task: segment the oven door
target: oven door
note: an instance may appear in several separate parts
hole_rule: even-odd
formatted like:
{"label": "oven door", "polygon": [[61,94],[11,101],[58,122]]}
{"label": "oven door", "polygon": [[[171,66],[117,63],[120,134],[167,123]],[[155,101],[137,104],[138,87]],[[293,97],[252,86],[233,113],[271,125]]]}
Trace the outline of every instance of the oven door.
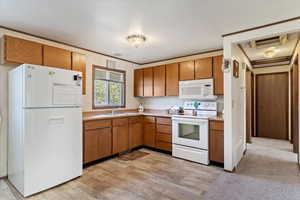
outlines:
{"label": "oven door", "polygon": [[208,150],[208,120],[204,119],[184,118],[173,118],[172,121],[172,140],[173,144],[183,145],[185,146]]}

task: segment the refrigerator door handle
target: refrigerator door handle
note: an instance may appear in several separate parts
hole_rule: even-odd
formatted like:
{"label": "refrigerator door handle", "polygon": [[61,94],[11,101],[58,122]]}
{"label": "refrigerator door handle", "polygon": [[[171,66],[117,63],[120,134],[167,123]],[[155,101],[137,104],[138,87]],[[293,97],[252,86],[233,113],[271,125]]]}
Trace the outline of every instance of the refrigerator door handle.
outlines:
{"label": "refrigerator door handle", "polygon": [[49,120],[49,124],[51,125],[60,124],[64,124],[64,121],[65,117],[63,116],[59,116],[55,117],[51,117]]}

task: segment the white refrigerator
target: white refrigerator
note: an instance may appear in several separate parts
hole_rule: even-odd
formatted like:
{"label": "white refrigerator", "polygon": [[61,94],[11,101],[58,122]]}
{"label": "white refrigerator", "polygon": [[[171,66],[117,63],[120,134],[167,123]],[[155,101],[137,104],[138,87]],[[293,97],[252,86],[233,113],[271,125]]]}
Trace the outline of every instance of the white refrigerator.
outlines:
{"label": "white refrigerator", "polygon": [[50,188],[75,178],[82,175],[82,116],[81,103],[82,93],[81,72],[48,67],[24,64],[16,68],[9,72],[9,123],[8,146],[8,179],[23,196],[26,197]]}

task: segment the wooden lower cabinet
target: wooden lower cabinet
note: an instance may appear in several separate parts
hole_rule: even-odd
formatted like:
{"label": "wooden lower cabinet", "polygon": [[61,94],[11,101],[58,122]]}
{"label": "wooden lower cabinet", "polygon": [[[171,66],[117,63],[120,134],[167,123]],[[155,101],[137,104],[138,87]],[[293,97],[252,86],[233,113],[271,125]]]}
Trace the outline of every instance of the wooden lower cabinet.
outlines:
{"label": "wooden lower cabinet", "polygon": [[155,147],[155,123],[153,123],[153,121],[155,122],[155,117],[150,117],[146,116],[145,118],[144,116],[144,135],[143,142],[144,140],[144,145],[150,147]]}
{"label": "wooden lower cabinet", "polygon": [[168,142],[158,141],[156,141],[156,148],[162,150],[171,152],[172,150],[172,143]]}
{"label": "wooden lower cabinet", "polygon": [[141,146],[144,146],[172,152],[172,131],[171,118],[148,116],[135,116],[133,117],[128,117],[109,119],[93,120],[84,122],[83,146],[84,164],[119,153]]}
{"label": "wooden lower cabinet", "polygon": [[112,152],[114,154],[126,151],[129,149],[129,139],[128,122],[128,118],[123,118],[121,119],[114,119],[113,122],[113,129]]}
{"label": "wooden lower cabinet", "polygon": [[102,129],[86,130],[84,133],[84,163],[86,163],[100,159],[108,156],[111,155],[112,151],[111,144],[111,128],[100,128]]}
{"label": "wooden lower cabinet", "polygon": [[140,117],[133,117],[129,118],[129,148],[131,149],[136,147],[144,145],[143,144],[143,129],[142,118]]}
{"label": "wooden lower cabinet", "polygon": [[156,120],[156,139],[155,144],[156,148],[161,150],[168,151],[172,151],[172,127],[171,118],[161,117],[157,117]]}
{"label": "wooden lower cabinet", "polygon": [[209,141],[209,153],[210,161],[216,161],[214,162],[224,163],[224,122],[222,121],[210,121]]}

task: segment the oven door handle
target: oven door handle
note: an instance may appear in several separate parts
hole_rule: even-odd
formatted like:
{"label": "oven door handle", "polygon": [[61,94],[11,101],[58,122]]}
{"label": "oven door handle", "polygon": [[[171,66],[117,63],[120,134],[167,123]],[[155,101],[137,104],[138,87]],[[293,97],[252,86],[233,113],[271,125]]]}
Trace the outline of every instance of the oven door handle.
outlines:
{"label": "oven door handle", "polygon": [[204,119],[191,120],[187,119],[172,119],[172,122],[181,123],[190,123],[195,124],[204,123],[208,123],[208,120]]}

